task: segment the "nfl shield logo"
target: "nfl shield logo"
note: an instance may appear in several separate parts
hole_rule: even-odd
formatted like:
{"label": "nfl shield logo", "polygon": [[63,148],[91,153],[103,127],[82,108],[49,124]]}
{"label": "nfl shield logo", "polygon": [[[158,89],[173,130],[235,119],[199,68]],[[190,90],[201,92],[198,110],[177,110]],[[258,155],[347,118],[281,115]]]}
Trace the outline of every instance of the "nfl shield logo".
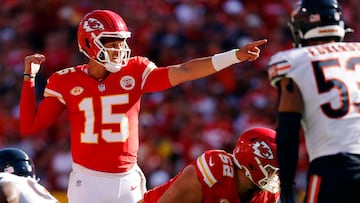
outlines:
{"label": "nfl shield logo", "polygon": [[101,92],[105,91],[105,85],[103,84],[99,84],[98,87],[99,91]]}

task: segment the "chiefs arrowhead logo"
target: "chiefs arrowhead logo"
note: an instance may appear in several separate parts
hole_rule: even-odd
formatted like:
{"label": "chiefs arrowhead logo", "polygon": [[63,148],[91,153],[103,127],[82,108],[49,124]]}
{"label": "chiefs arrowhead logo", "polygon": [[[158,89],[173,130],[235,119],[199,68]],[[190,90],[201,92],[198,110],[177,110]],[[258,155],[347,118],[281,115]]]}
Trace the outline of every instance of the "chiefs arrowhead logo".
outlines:
{"label": "chiefs arrowhead logo", "polygon": [[86,32],[92,32],[96,30],[104,30],[104,25],[98,20],[94,18],[90,18],[84,22],[83,29],[85,29]]}
{"label": "chiefs arrowhead logo", "polygon": [[267,143],[263,141],[258,141],[254,143],[252,147],[254,151],[254,154],[262,158],[269,159],[274,159],[274,157],[273,153],[271,149]]}

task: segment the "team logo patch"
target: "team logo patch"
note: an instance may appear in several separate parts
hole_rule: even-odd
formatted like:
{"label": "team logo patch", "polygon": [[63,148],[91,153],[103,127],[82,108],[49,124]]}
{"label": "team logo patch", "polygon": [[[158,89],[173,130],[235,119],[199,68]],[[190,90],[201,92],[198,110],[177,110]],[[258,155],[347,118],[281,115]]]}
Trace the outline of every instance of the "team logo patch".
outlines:
{"label": "team logo patch", "polygon": [[96,30],[104,30],[104,25],[98,20],[94,18],[90,18],[84,22],[83,29],[85,29],[86,32],[92,32]]}
{"label": "team logo patch", "polygon": [[83,94],[84,88],[78,86],[73,88],[72,88],[70,92],[71,95],[76,96],[80,95],[82,92]]}
{"label": "team logo patch", "polygon": [[274,159],[274,157],[273,153],[271,149],[266,142],[262,141],[257,141],[259,142],[255,142],[252,147],[254,151],[254,154],[262,158],[269,159]]}
{"label": "team logo patch", "polygon": [[16,171],[15,170],[13,166],[9,166],[5,168],[4,167],[4,172],[12,174]]}
{"label": "team logo patch", "polygon": [[309,16],[309,21],[312,23],[318,22],[322,19],[321,18],[319,14],[314,14]]}
{"label": "team logo patch", "polygon": [[122,77],[120,81],[120,85],[123,89],[128,90],[130,90],[134,88],[135,84],[135,79],[131,76],[125,76],[123,77]]}

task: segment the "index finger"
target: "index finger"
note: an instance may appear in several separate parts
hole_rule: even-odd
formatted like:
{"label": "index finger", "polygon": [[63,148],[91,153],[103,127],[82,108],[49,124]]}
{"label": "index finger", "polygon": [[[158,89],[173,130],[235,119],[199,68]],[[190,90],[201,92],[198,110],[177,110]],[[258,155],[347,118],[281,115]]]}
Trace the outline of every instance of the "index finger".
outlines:
{"label": "index finger", "polygon": [[264,39],[260,40],[254,41],[248,44],[249,47],[255,47],[260,46],[267,43],[267,39]]}

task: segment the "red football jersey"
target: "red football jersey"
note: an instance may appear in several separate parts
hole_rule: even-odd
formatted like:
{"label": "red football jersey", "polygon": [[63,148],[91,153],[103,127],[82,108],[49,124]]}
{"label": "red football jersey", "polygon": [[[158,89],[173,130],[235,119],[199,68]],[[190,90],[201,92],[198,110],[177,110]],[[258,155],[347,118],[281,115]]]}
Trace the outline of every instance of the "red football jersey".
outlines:
{"label": "red football jersey", "polygon": [[[140,106],[141,96],[145,92],[159,91],[171,87],[168,77],[168,68],[158,68],[146,58],[142,57],[134,57],[129,60],[129,64],[116,73],[111,73],[102,81],[98,81],[87,75],[87,65],[82,65],[61,70],[52,75],[49,79],[44,94],[46,102],[40,103],[39,108],[48,114],[55,112],[58,116],[59,108],[66,108],[71,128],[71,149],[74,162],[90,169],[98,171],[118,173],[127,171],[132,166],[136,163],[139,144],[138,133],[138,117]],[[31,127],[38,131],[41,128],[47,127],[45,123],[50,122],[42,118],[50,117],[40,115],[33,110],[28,110],[36,107],[29,108],[26,102],[35,103],[32,101],[26,101],[33,98],[22,98],[21,107],[23,110],[20,115],[22,131],[31,132]],[[59,101],[64,105],[57,105],[51,104]],[[24,85],[24,89],[29,88],[29,85]]]}
{"label": "red football jersey", "polygon": [[[232,155],[222,150],[208,150],[198,157],[196,161],[190,163],[195,166],[199,180],[202,186],[202,191],[203,203],[219,203],[223,202],[234,203],[241,203],[237,188],[237,177]],[[153,189],[146,192],[144,196],[144,203],[150,203],[157,202],[161,195],[166,191],[182,172],[181,172],[168,182]],[[255,192],[249,203],[275,203],[279,198],[279,193],[275,194],[264,191]]]}

